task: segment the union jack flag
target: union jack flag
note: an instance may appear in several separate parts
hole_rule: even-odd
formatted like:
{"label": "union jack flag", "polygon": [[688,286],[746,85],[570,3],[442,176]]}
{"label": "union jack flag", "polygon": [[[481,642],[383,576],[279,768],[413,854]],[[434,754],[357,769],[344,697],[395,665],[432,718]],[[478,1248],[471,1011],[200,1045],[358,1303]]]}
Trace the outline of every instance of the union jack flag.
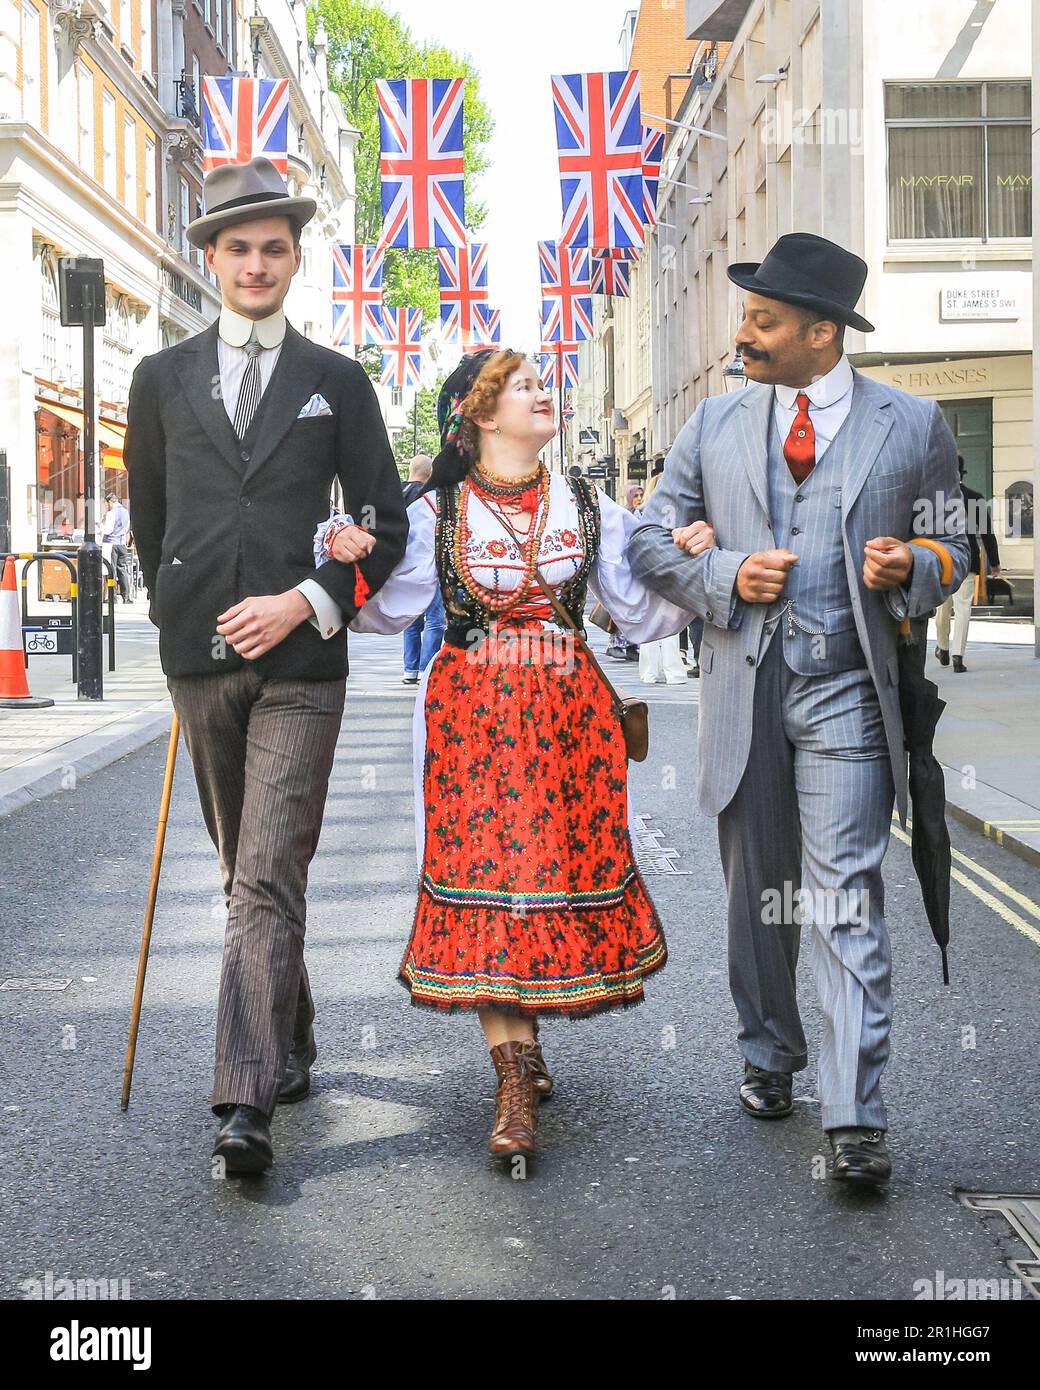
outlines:
{"label": "union jack flag", "polygon": [[540,369],[543,387],[547,390],[556,390],[561,382],[558,373],[562,367],[563,386],[565,390],[578,387],[579,369],[579,359],[578,344],[574,342],[565,343],[543,342],[541,346]]}
{"label": "union jack flag", "polygon": [[588,250],[558,245],[554,242],[539,242],[539,254],[542,302],[541,315],[543,341],[585,341],[594,337],[592,314],[592,282]]}
{"label": "union jack flag", "polygon": [[655,226],[657,222],[657,203],[665,141],[665,132],[656,130],[648,126],[643,126],[643,133],[644,223],[648,226]]}
{"label": "union jack flag", "polygon": [[592,293],[599,295],[608,295],[621,298],[630,298],[630,283],[631,261],[608,258],[593,260]]}
{"label": "union jack flag", "polygon": [[376,81],[380,120],[383,229],[379,247],[409,248],[466,247],[467,241],[464,218],[463,106],[464,78],[445,79],[401,79]]}
{"label": "union jack flag", "polygon": [[569,400],[564,405],[562,416],[563,422],[566,427],[571,423],[574,418],[576,413],[575,408]]}
{"label": "union jack flag", "polygon": [[485,303],[477,303],[473,305],[474,321],[474,334],[471,352],[487,347],[501,347],[501,310],[495,309]]}
{"label": "union jack flag", "polygon": [[206,76],[202,80],[203,174],[223,165],[245,163],[258,156],[267,157],[284,177],[288,172],[287,160],[289,79],[276,79]]}
{"label": "union jack flag", "polygon": [[643,153],[639,71],[627,71],[556,76],[552,78],[563,205],[563,230],[559,241],[565,245],[616,247],[641,247],[646,239],[643,218]]}
{"label": "union jack flag", "polygon": [[362,245],[335,245],[333,249],[333,347],[382,343],[385,336],[382,305],[384,260],[383,253],[375,247]]}
{"label": "union jack flag", "polygon": [[446,342],[454,343],[460,340],[465,346],[476,341],[476,310],[478,305],[486,305],[488,298],[488,268],[487,245],[481,244],[457,248],[443,248],[438,251],[440,287],[441,322]]}
{"label": "union jack flag", "polygon": [[422,332],[422,309],[401,307],[383,309],[386,331],[383,344],[381,383],[385,385],[398,388],[409,387],[419,388],[422,384],[423,347]]}
{"label": "union jack flag", "polygon": [[593,248],[590,253],[593,260],[605,259],[619,261],[636,261],[640,259],[641,251],[633,248],[616,248],[612,249],[600,248]]}

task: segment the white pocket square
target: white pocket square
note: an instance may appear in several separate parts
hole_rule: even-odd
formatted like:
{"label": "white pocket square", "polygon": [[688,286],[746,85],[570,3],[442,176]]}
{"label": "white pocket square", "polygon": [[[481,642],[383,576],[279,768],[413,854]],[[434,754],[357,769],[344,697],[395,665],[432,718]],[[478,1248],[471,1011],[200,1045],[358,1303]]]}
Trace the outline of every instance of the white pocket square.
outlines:
{"label": "white pocket square", "polygon": [[315,393],[301,410],[297,418],[309,418],[319,416],[332,416],[334,412],[323,396],[319,393]]}

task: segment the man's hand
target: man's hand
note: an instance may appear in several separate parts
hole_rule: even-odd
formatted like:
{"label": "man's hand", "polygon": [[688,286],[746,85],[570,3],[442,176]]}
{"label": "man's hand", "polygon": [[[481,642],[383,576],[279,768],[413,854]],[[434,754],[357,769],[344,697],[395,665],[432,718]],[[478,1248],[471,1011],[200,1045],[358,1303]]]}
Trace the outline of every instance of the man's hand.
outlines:
{"label": "man's hand", "polygon": [[250,597],[237,604],[218,617],[217,633],[225,638],[237,654],[248,660],[255,660],[276,646],[293,630],[312,615],[312,609],[303,593],[295,588],[278,595]]}
{"label": "man's hand", "polygon": [[863,572],[864,583],[868,589],[880,592],[890,591],[904,585],[911,573],[914,561],[913,551],[910,546],[892,537],[879,537],[866,542]]}
{"label": "man's hand", "polygon": [[355,563],[370,554],[376,543],[376,537],[355,524],[349,524],[337,533],[332,544],[332,558],[343,563]]}
{"label": "man's hand", "polygon": [[692,556],[695,557],[714,547],[716,543],[714,527],[701,519],[687,526],[673,529],[672,534],[674,543]]}
{"label": "man's hand", "polygon": [[736,584],[738,595],[748,603],[771,604],[781,595],[789,571],[798,561],[798,556],[786,550],[771,550],[751,553],[741,565],[737,573]]}

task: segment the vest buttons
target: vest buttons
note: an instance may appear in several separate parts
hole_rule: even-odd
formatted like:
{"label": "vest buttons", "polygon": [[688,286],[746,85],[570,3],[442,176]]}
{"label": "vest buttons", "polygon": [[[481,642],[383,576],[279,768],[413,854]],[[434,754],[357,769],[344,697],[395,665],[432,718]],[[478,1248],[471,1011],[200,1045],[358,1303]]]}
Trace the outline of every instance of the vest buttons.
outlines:
{"label": "vest buttons", "polygon": [[745,659],[747,664],[753,667],[755,664],[755,660],[753,656],[747,655]]}
{"label": "vest buttons", "polygon": [[240,454],[240,458],[242,462],[247,463],[250,461],[251,456],[248,451],[242,451]]}
{"label": "vest buttons", "polygon": [[240,497],[240,505],[247,508],[251,506],[251,502],[250,498],[246,497]]}

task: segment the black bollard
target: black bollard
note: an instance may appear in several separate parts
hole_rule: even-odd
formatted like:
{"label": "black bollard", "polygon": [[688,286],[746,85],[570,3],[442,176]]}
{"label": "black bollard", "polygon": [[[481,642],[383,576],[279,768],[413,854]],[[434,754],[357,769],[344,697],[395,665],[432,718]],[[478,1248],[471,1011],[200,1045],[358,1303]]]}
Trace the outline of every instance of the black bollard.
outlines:
{"label": "black bollard", "polygon": [[79,699],[103,700],[103,567],[101,546],[92,539],[83,543],[77,551],[78,587],[77,676],[77,694]]}

